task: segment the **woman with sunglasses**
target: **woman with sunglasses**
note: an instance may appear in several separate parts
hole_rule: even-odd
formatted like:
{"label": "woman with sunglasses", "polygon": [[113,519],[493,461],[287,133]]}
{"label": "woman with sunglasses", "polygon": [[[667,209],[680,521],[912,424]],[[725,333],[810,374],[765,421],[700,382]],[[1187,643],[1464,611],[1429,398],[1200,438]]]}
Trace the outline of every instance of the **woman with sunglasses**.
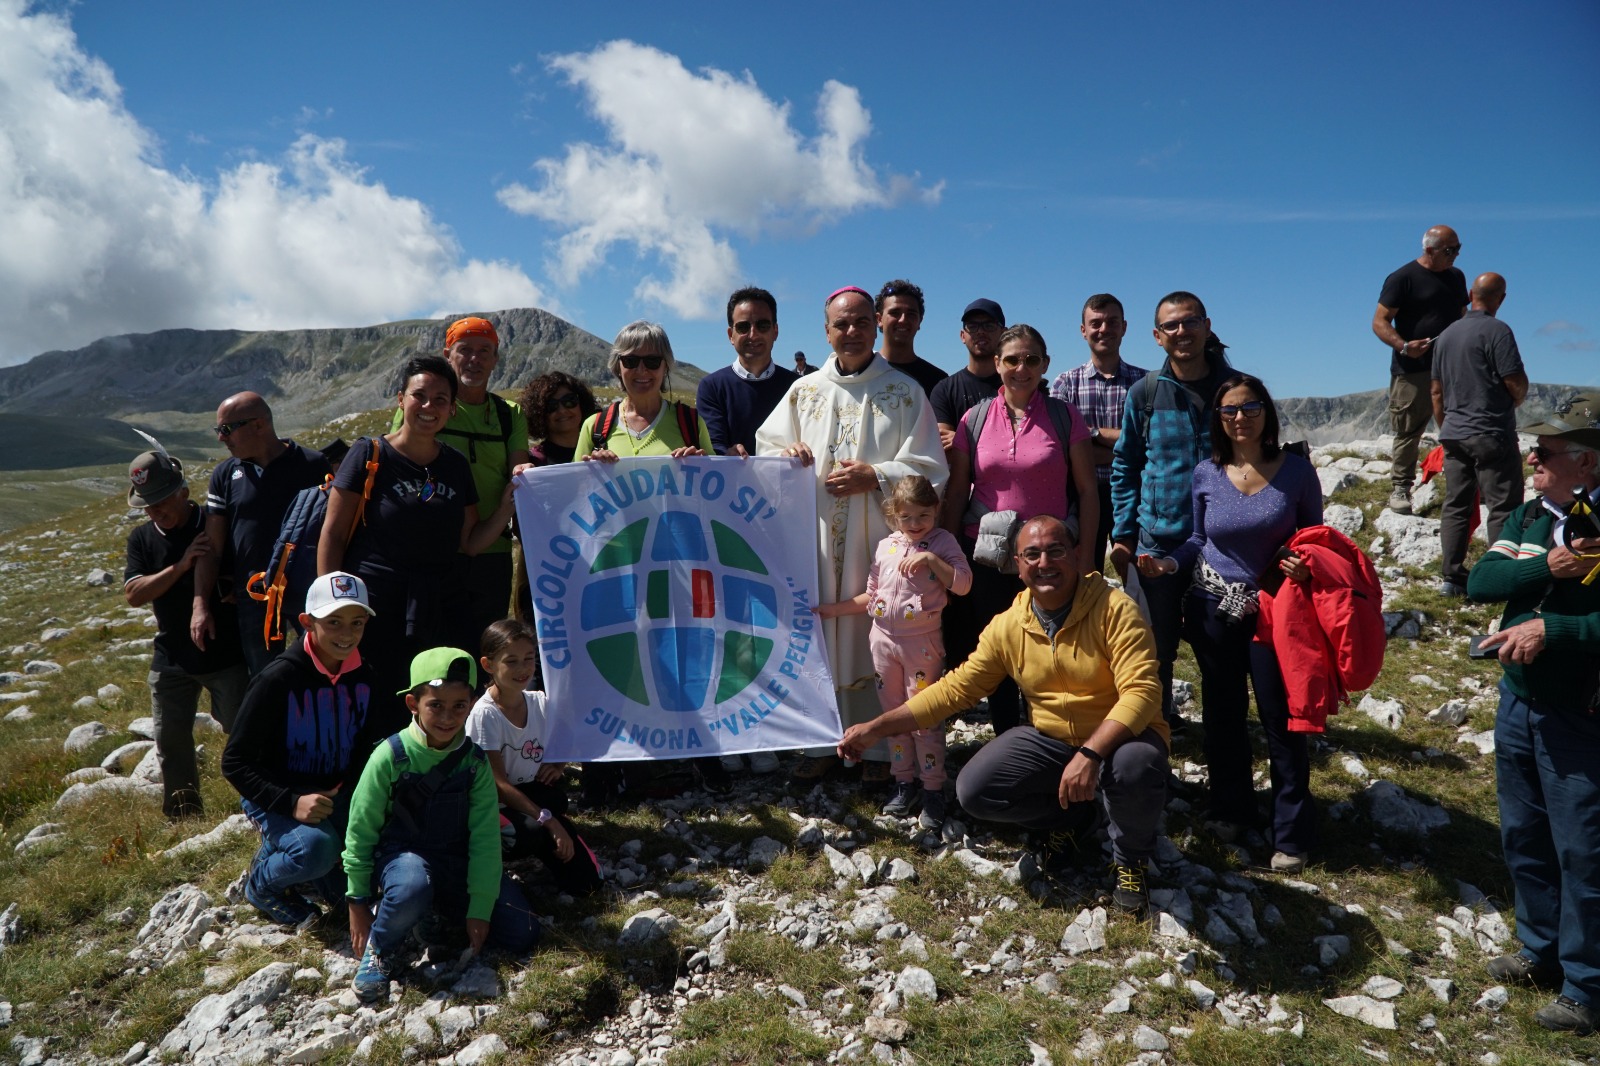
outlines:
{"label": "woman with sunglasses", "polygon": [[537,376],[526,385],[519,398],[519,404],[526,416],[530,441],[537,442],[529,449],[533,465],[540,466],[573,461],[583,422],[600,409],[590,388],[578,378],[559,370]]}
{"label": "woman with sunglasses", "polygon": [[360,651],[372,667],[382,693],[393,693],[405,685],[412,656],[442,640],[448,629],[441,608],[457,551],[474,556],[501,536],[514,514],[510,484],[499,500],[480,502],[488,517],[479,519],[480,503],[466,456],[436,439],[454,412],[458,380],[448,361],[432,355],[413,358],[404,366],[397,402],[402,418],[397,430],[377,438],[376,469],[369,498],[362,504],[369,464],[374,458],[373,439],[361,438],[351,448],[334,479],[317,551],[318,574],[342,570],[358,575],[366,583],[373,612]]}
{"label": "woman with sunglasses", "polygon": [[1317,814],[1309,787],[1310,766],[1306,733],[1290,731],[1289,705],[1281,670],[1272,647],[1255,641],[1258,590],[1284,577],[1305,584],[1311,571],[1297,554],[1279,552],[1298,529],[1322,524],[1323,493],[1313,465],[1301,455],[1281,450],[1278,413],[1264,384],[1252,375],[1236,374],[1224,381],[1216,394],[1211,419],[1212,460],[1195,468],[1192,493],[1193,533],[1169,558],[1149,560],[1165,574],[1194,563],[1194,580],[1184,604],[1185,637],[1194,650],[1202,681],[1203,750],[1209,773],[1208,827],[1226,842],[1258,824],[1247,722],[1249,704],[1248,675],[1267,742],[1272,796],[1272,870],[1298,874],[1315,842]]}
{"label": "woman with sunglasses", "polygon": [[[1000,394],[963,415],[950,450],[950,476],[943,506],[942,525],[957,536],[969,559],[973,561],[972,610],[980,623],[1006,610],[1024,586],[1012,566],[1008,574],[973,557],[981,516],[992,511],[1015,511],[1019,524],[1041,514],[1067,519],[1075,496],[1078,529],[1098,529],[1099,503],[1095,463],[1087,425],[1071,405],[1047,395],[1049,359],[1045,339],[1028,324],[1016,324],[1001,333],[996,361],[1001,380]],[[996,735],[1022,723],[1022,698],[1014,682],[1007,680],[988,699]],[[1075,565],[1080,573],[1093,569],[1095,555],[1092,537],[1081,537]],[[963,660],[972,648],[949,648],[950,664]]]}
{"label": "woman with sunglasses", "polygon": [[[666,399],[665,387],[675,362],[665,330],[658,324],[640,320],[625,326],[616,337],[607,368],[617,379],[625,395],[620,403],[589,417],[582,426],[576,447],[576,459],[612,462],[624,457],[668,455],[681,458],[715,454],[706,427],[690,406]],[[686,440],[686,428],[693,438]]]}

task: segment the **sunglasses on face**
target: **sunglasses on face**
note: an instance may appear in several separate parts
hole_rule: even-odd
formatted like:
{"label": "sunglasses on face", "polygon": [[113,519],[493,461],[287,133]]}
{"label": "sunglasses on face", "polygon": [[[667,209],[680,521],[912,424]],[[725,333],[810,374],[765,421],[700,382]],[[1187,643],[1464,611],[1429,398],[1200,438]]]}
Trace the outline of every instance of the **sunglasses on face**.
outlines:
{"label": "sunglasses on face", "polygon": [[1544,445],[1535,445],[1530,451],[1541,464],[1548,463],[1551,458],[1571,454],[1565,450],[1554,450]]}
{"label": "sunglasses on face", "polygon": [[643,365],[645,369],[653,371],[661,369],[664,359],[663,355],[624,355],[619,357],[620,364],[624,369],[633,370]]}
{"label": "sunglasses on face", "polygon": [[1000,356],[999,361],[1002,366],[1012,370],[1025,366],[1030,369],[1035,369],[1043,365],[1044,357],[1036,353],[1032,353],[1025,356]]}
{"label": "sunglasses on face", "polygon": [[764,334],[770,331],[775,323],[770,319],[761,319],[753,321],[738,321],[733,323],[733,331],[740,336],[748,335],[753,330],[758,333]]}
{"label": "sunglasses on face", "polygon": [[551,399],[546,402],[545,407],[546,412],[553,412],[559,409],[570,409],[577,408],[581,402],[578,396],[572,393],[568,393]]}
{"label": "sunglasses on face", "polygon": [[1241,416],[1251,419],[1261,416],[1264,410],[1264,403],[1260,401],[1251,401],[1238,405],[1220,405],[1217,409],[1222,418],[1233,418]]}
{"label": "sunglasses on face", "polygon": [[222,423],[214,427],[213,431],[220,439],[227,439],[237,430],[257,419],[253,417]]}

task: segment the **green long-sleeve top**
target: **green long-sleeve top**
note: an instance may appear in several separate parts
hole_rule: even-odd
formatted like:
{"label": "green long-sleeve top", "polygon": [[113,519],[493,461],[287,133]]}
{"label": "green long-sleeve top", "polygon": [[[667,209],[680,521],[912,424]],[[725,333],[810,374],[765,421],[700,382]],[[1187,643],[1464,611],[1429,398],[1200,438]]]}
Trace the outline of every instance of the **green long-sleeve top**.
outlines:
{"label": "green long-sleeve top", "polygon": [[1592,681],[1596,655],[1600,655],[1600,582],[1585,587],[1579,578],[1557,579],[1552,576],[1546,556],[1551,548],[1557,516],[1537,497],[1512,511],[1499,538],[1469,572],[1468,593],[1474,601],[1506,603],[1500,626],[1507,628],[1539,615],[1545,622],[1545,648],[1531,664],[1502,664],[1506,683],[1517,696],[1548,708],[1565,711],[1583,711],[1580,701]]}
{"label": "green long-sleeve top", "polygon": [[[393,787],[399,776],[388,742],[379,744],[366,764],[352,797],[343,858],[350,898],[362,899],[371,897],[375,850],[390,816]],[[485,758],[471,760],[470,772],[475,775],[470,794],[469,816],[470,822],[467,876],[468,918],[489,920],[499,892],[502,869],[497,792],[493,774]],[[431,749],[424,734],[414,721],[399,733],[408,762],[406,771],[422,774],[431,770],[466,739],[463,731],[447,749]]]}

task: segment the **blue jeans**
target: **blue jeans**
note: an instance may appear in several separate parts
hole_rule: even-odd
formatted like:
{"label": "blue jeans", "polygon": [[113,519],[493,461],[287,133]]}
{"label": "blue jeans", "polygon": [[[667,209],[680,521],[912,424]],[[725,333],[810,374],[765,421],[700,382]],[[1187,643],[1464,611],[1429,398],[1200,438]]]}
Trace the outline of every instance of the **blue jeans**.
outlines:
{"label": "blue jeans", "polygon": [[335,796],[334,808],[329,817],[315,825],[304,824],[292,817],[263,809],[248,800],[241,801],[244,811],[261,833],[263,844],[249,875],[270,892],[281,893],[291,888],[319,895],[330,904],[338,904],[346,894],[341,861],[348,810],[348,797]]}
{"label": "blue jeans", "polygon": [[1600,721],[1577,713],[1547,712],[1515,695],[1503,681],[1495,728],[1497,785],[1503,849],[1514,887],[1517,931],[1525,955],[1545,966],[1559,966],[1564,974],[1563,994],[1588,1006],[1600,1006]]}
{"label": "blue jeans", "polygon": [[[442,859],[408,851],[377,854],[373,884],[379,887],[378,904],[370,935],[374,950],[381,956],[397,949],[411,930],[428,914],[436,912],[451,920],[465,920],[468,902],[466,886],[467,868],[466,859]],[[540,926],[520,888],[508,875],[502,872],[499,894],[493,909],[485,948],[497,948],[512,956],[526,954],[539,939]]]}

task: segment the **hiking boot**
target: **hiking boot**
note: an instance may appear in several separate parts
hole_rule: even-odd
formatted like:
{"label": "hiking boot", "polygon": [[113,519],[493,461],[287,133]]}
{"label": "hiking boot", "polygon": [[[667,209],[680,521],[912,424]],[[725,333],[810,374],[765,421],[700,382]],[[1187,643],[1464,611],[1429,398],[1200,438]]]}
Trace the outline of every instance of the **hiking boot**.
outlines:
{"label": "hiking boot", "polygon": [[777,753],[769,751],[748,753],[748,757],[751,772],[757,774],[768,774],[776,772],[780,767],[780,761]]}
{"label": "hiking boot", "polygon": [[723,768],[731,774],[739,773],[743,771],[745,767],[743,756],[735,754],[721,756],[720,761]]}
{"label": "hiking boot", "polygon": [[584,765],[580,777],[581,791],[585,804],[592,808],[609,806],[622,798],[627,786],[625,773],[621,766],[613,763],[590,763]]}
{"label": "hiking boot", "polygon": [[923,809],[918,822],[923,828],[936,831],[942,828],[947,816],[947,800],[945,794],[942,789],[925,789],[923,795]]}
{"label": "hiking boot", "polygon": [[1552,991],[1560,990],[1563,980],[1561,968],[1544,965],[1519,952],[1500,956],[1491,960],[1486,966],[1487,973],[1497,981],[1521,983]]}
{"label": "hiking boot", "polygon": [[364,1003],[372,1003],[388,997],[390,986],[390,976],[383,960],[378,956],[370,936],[351,984],[351,988]]}
{"label": "hiking boot", "polygon": [[1304,871],[1306,864],[1305,856],[1278,851],[1272,855],[1270,862],[1270,869],[1275,873],[1290,875],[1298,875]]}
{"label": "hiking boot", "polygon": [[1399,514],[1408,515],[1413,514],[1413,507],[1409,488],[1405,486],[1395,486],[1390,494],[1387,505],[1389,510]]}
{"label": "hiking boot", "polygon": [[866,761],[862,763],[861,776],[861,784],[868,788],[880,788],[887,787],[892,779],[889,763],[880,761]]}
{"label": "hiking boot", "polygon": [[917,807],[919,801],[922,797],[922,786],[917,780],[896,782],[894,793],[890,799],[882,808],[881,813],[885,815],[899,818],[908,817]]}
{"label": "hiking boot", "polygon": [[1598,1022],[1595,1009],[1561,994],[1556,1000],[1535,1012],[1535,1021],[1546,1029],[1559,1032],[1568,1032],[1581,1036],[1593,1033]]}
{"label": "hiking boot", "polygon": [[296,933],[303,932],[312,927],[321,916],[321,911],[312,905],[296,892],[281,892],[268,889],[258,877],[259,866],[253,866],[244,886],[245,899],[256,909],[274,923],[293,928]]}
{"label": "hiking boot", "polygon": [[1134,914],[1142,913],[1147,909],[1149,897],[1146,882],[1146,869],[1143,863],[1127,865],[1116,863],[1113,868],[1117,883],[1112,893],[1112,903],[1122,911]]}
{"label": "hiking boot", "polygon": [[1079,837],[1080,830],[1071,828],[1061,828],[1037,835],[1033,848],[1035,860],[1042,872],[1052,875],[1059,875],[1079,865],[1084,855],[1084,843]]}
{"label": "hiking boot", "polygon": [[811,785],[823,779],[841,763],[837,755],[809,756],[803,755],[791,771],[791,781],[805,785]]}
{"label": "hiking boot", "polygon": [[706,757],[693,760],[692,765],[696,776],[704,790],[715,796],[727,796],[733,791],[733,779],[719,759],[714,757]]}
{"label": "hiking boot", "polygon": [[430,913],[418,921],[411,931],[411,937],[418,946],[424,949],[449,946],[451,939],[451,928],[444,918],[436,913]]}

